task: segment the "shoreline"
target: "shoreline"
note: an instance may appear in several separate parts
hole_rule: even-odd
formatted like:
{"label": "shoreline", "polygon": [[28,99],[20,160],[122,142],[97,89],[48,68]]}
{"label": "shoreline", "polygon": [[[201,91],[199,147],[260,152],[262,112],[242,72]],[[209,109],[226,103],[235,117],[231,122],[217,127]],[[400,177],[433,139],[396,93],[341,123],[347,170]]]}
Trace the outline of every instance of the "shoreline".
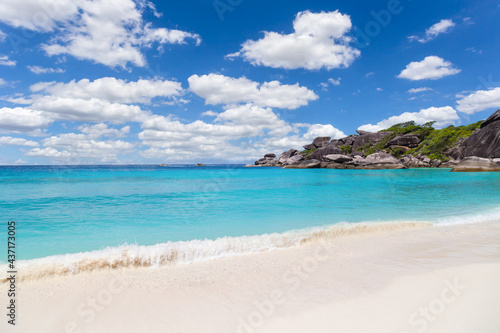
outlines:
{"label": "shoreline", "polygon": [[[227,236],[211,239],[199,239],[160,243],[150,245],[128,244],[106,247],[96,250],[74,253],[60,254],[44,257],[18,261],[17,265],[20,272],[19,280],[35,280],[53,276],[72,276],[87,272],[92,272],[111,269],[161,267],[166,266],[190,264],[235,256],[242,256],[297,247],[309,242],[317,240],[322,240],[326,241],[357,234],[367,234],[380,232],[475,223],[482,223],[494,220],[500,215],[500,207],[495,207],[478,214],[471,214],[446,217],[431,221],[392,220],[386,221],[342,222],[332,224],[278,232],[246,236],[247,235],[233,237]],[[0,263],[0,272],[8,271],[6,263]],[[6,282],[6,276],[0,275],[0,285]]]}
{"label": "shoreline", "polygon": [[[333,327],[342,332],[417,332],[426,320],[426,332],[441,332],[445,329],[455,332],[470,332],[472,328],[483,328],[482,332],[492,332],[500,323],[491,312],[500,305],[500,287],[494,284],[500,276],[500,221],[425,228],[402,229],[372,233],[357,233],[331,239],[315,239],[299,246],[278,250],[223,258],[186,265],[161,266],[156,268],[130,268],[112,271],[85,272],[72,276],[58,276],[19,283],[20,316],[16,332],[158,332],[173,331],[196,332],[302,332],[308,329],[317,332],[330,332]],[[440,303],[441,294],[450,284],[467,285],[455,302]],[[434,320],[427,320],[419,314],[419,308],[431,305],[440,313]],[[416,311],[417,315],[410,324],[410,318]],[[0,291],[4,293],[5,285],[0,285]],[[444,311],[436,309],[443,303]]]}

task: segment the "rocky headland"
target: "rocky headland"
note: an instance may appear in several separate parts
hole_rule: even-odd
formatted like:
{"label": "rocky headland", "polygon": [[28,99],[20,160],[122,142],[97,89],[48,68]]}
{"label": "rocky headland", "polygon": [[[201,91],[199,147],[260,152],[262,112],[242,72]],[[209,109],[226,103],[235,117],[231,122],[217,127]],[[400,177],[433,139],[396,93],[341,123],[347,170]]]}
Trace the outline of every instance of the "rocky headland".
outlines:
{"label": "rocky headland", "polygon": [[410,122],[395,125],[388,129],[374,133],[358,130],[356,135],[352,135],[334,141],[329,137],[318,137],[310,144],[305,145],[302,151],[291,149],[282,153],[278,157],[273,153],[269,153],[248,167],[316,168],[349,169],[392,169],[442,167],[451,168],[455,171],[500,171],[500,109],[487,119],[470,125],[457,127],[451,126],[441,129],[433,129],[433,122],[420,125]]}

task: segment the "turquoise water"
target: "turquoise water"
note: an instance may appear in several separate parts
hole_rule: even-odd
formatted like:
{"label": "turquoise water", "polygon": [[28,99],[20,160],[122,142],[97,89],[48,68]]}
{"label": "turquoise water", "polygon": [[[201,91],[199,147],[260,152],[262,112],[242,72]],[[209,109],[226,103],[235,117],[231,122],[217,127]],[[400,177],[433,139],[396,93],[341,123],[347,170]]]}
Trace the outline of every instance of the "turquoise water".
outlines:
{"label": "turquoise water", "polygon": [[[53,255],[95,250],[125,244],[151,245],[161,243],[233,236],[254,235],[335,224],[341,222],[388,221],[460,221],[479,214],[494,214],[500,206],[500,173],[453,173],[446,169],[370,170],[287,170],[276,168],[244,168],[239,166],[189,167],[124,166],[24,166],[20,167],[0,167],[0,214],[6,236],[7,220],[17,221],[17,245],[18,259],[32,259]],[[0,240],[0,248],[6,248],[5,237]],[[4,250],[0,261],[6,262]]]}

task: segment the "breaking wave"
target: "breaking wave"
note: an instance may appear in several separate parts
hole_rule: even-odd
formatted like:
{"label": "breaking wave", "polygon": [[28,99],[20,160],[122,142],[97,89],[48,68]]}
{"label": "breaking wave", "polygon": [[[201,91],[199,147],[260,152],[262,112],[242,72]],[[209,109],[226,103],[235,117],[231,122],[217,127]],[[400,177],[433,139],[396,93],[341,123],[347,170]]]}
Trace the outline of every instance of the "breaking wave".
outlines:
{"label": "breaking wave", "polygon": [[[350,235],[392,230],[430,226],[428,222],[371,222],[366,223],[341,223],[326,227],[321,227],[278,233],[265,234],[256,236],[224,237],[213,240],[197,240],[161,243],[156,245],[146,246],[134,244],[126,244],[115,247],[108,247],[100,250],[62,255],[56,255],[38,259],[17,261],[18,271],[17,280],[34,280],[47,277],[65,275],[71,275],[86,272],[110,269],[137,267],[156,267],[166,265],[185,264],[237,255],[250,254],[293,247],[315,240],[335,238]],[[0,268],[2,272],[7,272],[6,265]],[[6,277],[2,277],[1,281],[6,283]]]}
{"label": "breaking wave", "polygon": [[[56,255],[38,259],[18,261],[18,280],[34,280],[54,276],[69,275],[100,270],[137,267],[157,267],[166,265],[185,264],[237,255],[250,254],[293,247],[313,241],[332,239],[344,236],[402,229],[475,223],[500,220],[500,210],[499,208],[475,215],[468,215],[437,219],[433,222],[415,221],[340,223],[324,227],[311,228],[280,233],[275,233],[252,236],[230,237],[224,237],[213,240],[197,240],[162,243],[148,246],[133,244],[126,244],[115,247],[108,247],[100,250],[62,255]],[[6,265],[0,265],[0,271],[4,274],[8,270]],[[0,277],[0,283],[6,282],[6,276]]]}

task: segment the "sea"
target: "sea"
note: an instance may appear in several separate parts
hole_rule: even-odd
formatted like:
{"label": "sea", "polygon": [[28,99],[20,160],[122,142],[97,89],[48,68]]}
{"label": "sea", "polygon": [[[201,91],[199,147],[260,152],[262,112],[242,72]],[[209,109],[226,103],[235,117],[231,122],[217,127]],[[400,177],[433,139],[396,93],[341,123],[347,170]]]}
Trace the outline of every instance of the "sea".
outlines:
{"label": "sea", "polygon": [[372,228],[419,224],[440,225],[471,223],[500,219],[500,172],[456,173],[446,169],[358,170],[256,168],[246,168],[241,165],[218,165],[199,167],[188,165],[159,166],[147,165],[118,166],[101,165],[97,166],[0,166],[0,265],[6,266],[8,222],[15,221],[15,248],[17,265],[40,276],[54,274],[70,274],[109,267],[148,266],[153,267],[171,264],[184,264],[221,257],[279,249],[298,245],[314,236],[339,234],[360,226]]}

